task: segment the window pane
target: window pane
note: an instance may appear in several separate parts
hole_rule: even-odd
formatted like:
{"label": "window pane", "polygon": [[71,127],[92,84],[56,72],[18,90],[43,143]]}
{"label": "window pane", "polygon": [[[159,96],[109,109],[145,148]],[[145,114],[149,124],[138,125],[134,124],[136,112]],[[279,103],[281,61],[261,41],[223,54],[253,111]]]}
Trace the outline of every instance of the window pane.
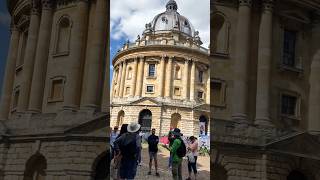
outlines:
{"label": "window pane", "polygon": [[147,86],[147,92],[153,92],[154,91],[154,87],[152,86]]}
{"label": "window pane", "polygon": [[199,82],[203,82],[203,71],[199,71],[199,78],[198,76]]}
{"label": "window pane", "polygon": [[51,99],[55,100],[60,99],[62,98],[63,90],[63,81],[61,80],[54,80],[52,83]]}
{"label": "window pane", "polygon": [[154,77],[155,75],[155,64],[149,64],[149,71],[148,76],[150,77]]}
{"label": "window pane", "polygon": [[296,111],[296,104],[297,98],[293,96],[285,95],[283,95],[282,98],[281,113],[283,114],[290,115],[294,115],[296,114],[295,109]]}
{"label": "window pane", "polygon": [[284,37],[283,54],[283,64],[289,66],[295,66],[295,57],[296,39],[297,33],[293,31],[284,30]]}
{"label": "window pane", "polygon": [[215,104],[219,104],[223,103],[221,101],[221,94],[222,84],[217,82],[213,82],[215,83],[212,83],[212,87],[213,85],[212,89],[213,103]]}

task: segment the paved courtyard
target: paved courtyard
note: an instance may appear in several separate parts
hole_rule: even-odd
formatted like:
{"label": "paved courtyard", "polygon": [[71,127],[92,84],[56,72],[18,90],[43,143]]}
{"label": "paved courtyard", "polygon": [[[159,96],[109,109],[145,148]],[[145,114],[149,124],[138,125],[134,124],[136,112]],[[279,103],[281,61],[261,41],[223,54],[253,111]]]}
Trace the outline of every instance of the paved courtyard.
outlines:
{"label": "paved courtyard", "polygon": [[[145,179],[154,180],[171,180],[172,178],[170,169],[168,169],[168,165],[169,151],[162,147],[159,147],[158,160],[158,162],[160,177],[156,177],[155,174],[154,168],[153,167],[152,175],[148,175],[148,165],[149,161],[147,145],[144,144],[143,147],[144,147],[142,153],[142,164],[138,169],[136,179],[139,180],[147,180]],[[209,180],[210,178],[210,158],[211,157],[208,156],[204,157],[199,157],[197,167],[198,165],[198,178],[196,179],[205,180]],[[186,179],[188,175],[187,165],[187,161],[185,160],[184,159],[182,168],[183,174],[183,179]]]}

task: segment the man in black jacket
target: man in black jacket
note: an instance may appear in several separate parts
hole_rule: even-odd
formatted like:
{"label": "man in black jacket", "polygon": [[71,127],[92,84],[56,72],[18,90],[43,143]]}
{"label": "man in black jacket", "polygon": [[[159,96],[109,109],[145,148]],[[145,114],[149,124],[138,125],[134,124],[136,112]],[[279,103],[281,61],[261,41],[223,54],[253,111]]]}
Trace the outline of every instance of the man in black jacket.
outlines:
{"label": "man in black jacket", "polygon": [[157,155],[158,149],[159,137],[155,135],[155,131],[157,130],[153,129],[152,130],[152,134],[148,137],[149,153],[150,160],[149,163],[149,170],[148,175],[151,175],[152,163],[153,158],[155,162],[155,166],[156,176],[160,176],[159,175],[157,167]]}

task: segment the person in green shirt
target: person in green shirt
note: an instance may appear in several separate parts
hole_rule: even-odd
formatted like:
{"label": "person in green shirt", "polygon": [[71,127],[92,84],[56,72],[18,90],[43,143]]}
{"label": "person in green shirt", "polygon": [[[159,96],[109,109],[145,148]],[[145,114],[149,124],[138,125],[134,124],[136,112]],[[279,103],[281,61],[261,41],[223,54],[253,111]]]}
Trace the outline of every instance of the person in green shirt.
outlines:
{"label": "person in green shirt", "polygon": [[171,146],[169,146],[169,149],[172,156],[172,172],[173,180],[182,180],[182,173],[181,168],[182,162],[182,158],[177,155],[177,151],[180,146],[181,146],[182,140],[180,139],[181,133],[180,134],[180,129],[176,128],[172,132],[174,136],[175,137],[173,142]]}

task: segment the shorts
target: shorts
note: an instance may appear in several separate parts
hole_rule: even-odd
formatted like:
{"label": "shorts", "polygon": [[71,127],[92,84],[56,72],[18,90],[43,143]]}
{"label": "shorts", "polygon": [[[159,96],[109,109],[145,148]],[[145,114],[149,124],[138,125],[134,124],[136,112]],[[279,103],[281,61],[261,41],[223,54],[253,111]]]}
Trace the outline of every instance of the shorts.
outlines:
{"label": "shorts", "polygon": [[153,159],[157,160],[157,152],[150,152],[149,150],[149,154],[150,160]]}

